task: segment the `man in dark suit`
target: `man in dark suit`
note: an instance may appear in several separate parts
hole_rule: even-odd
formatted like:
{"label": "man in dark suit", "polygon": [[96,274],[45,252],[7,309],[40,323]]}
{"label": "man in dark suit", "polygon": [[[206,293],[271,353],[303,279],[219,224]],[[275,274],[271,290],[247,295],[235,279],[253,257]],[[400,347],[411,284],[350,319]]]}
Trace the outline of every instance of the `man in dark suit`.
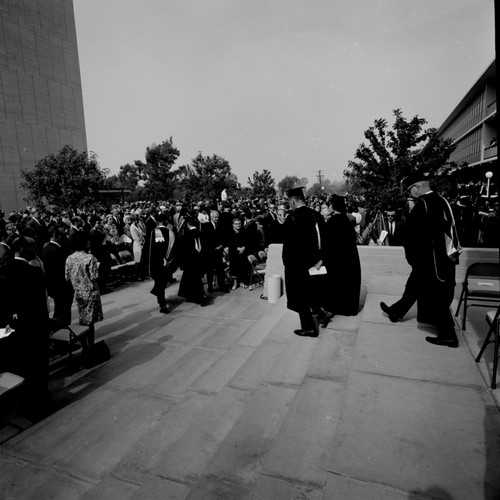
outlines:
{"label": "man in dark suit", "polygon": [[454,322],[450,309],[454,294],[455,282],[455,270],[459,255],[449,256],[447,252],[445,236],[457,239],[453,229],[453,215],[447,201],[442,197],[432,191],[427,177],[422,174],[415,174],[405,179],[404,183],[413,198],[417,200],[413,209],[408,218],[406,233],[405,253],[408,262],[412,267],[412,271],[408,279],[404,293],[401,299],[391,306],[381,302],[380,306],[392,321],[400,321],[417,300],[418,313],[417,320],[437,326],[438,333],[437,337],[426,337],[426,341],[432,344],[458,348],[458,341],[454,327]]}
{"label": "man in dark suit", "polygon": [[396,212],[393,210],[388,210],[386,213],[387,220],[386,223],[386,227],[387,235],[384,241],[385,244],[389,246],[402,246],[404,242],[403,233],[403,224],[399,221],[396,220]]}
{"label": "man in dark suit", "polygon": [[118,234],[120,237],[124,232],[124,228],[125,224],[123,219],[123,215],[120,210],[116,207],[115,206],[112,210],[112,218],[117,228]]}
{"label": "man in dark suit", "polygon": [[318,330],[312,314],[324,315],[316,301],[309,269],[313,267],[320,268],[322,264],[320,245],[320,235],[322,230],[323,218],[319,213],[306,206],[302,188],[293,188],[287,192],[292,213],[289,214],[284,224],[284,238],[282,255],[285,271],[285,280],[287,299],[287,307],[299,314],[302,329],[294,330],[295,334],[301,336],[318,337]]}
{"label": "man in dark suit", "polygon": [[44,266],[47,292],[54,302],[54,309],[53,318],[57,319],[66,324],[71,324],[71,307],[73,299],[73,290],[71,285],[65,278],[65,264],[69,253],[68,226],[63,222],[58,222],[49,227],[49,231],[51,235],[50,241],[44,247],[42,253],[42,258]]}
{"label": "man in dark suit", "polygon": [[154,279],[154,286],[150,293],[156,296],[158,304],[162,313],[169,313],[165,295],[165,291],[172,274],[176,268],[175,256],[177,241],[173,229],[167,222],[167,214],[159,214],[157,217],[157,226],[150,231],[148,249],[149,275]]}
{"label": "man in dark suit", "polygon": [[10,326],[15,330],[9,338],[9,349],[10,353],[8,370],[25,378],[24,387],[25,405],[30,414],[36,417],[43,414],[47,401],[48,391],[49,352],[48,313],[43,271],[40,267],[30,265],[29,261],[35,259],[37,246],[35,240],[28,237],[21,236],[14,240],[11,247],[14,254],[14,260],[8,274],[9,304]]}
{"label": "man in dark suit", "polygon": [[222,235],[218,228],[219,213],[217,209],[210,212],[210,221],[200,225],[201,241],[202,247],[201,256],[207,279],[207,292],[213,293],[213,284],[214,276],[216,276],[219,291],[226,293],[228,292],[225,281],[225,276],[223,258],[223,242]]}
{"label": "man in dark suit", "polygon": [[37,245],[37,255],[41,257],[42,253],[43,247],[49,239],[49,235],[47,227],[44,221],[41,217],[41,213],[39,209],[34,206],[31,210],[31,216],[26,224],[25,234],[35,240]]}

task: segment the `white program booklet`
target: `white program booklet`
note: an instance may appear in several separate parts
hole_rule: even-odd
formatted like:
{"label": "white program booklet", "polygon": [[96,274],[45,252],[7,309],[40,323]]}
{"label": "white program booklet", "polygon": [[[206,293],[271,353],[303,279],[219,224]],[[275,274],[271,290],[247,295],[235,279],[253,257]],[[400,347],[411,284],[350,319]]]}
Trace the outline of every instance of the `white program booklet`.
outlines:
{"label": "white program booklet", "polygon": [[14,331],[8,324],[6,328],[0,328],[0,339],[7,337]]}
{"label": "white program booklet", "polygon": [[311,276],[318,275],[323,275],[327,274],[327,271],[325,266],[322,266],[318,269],[314,266],[309,269],[309,273]]}

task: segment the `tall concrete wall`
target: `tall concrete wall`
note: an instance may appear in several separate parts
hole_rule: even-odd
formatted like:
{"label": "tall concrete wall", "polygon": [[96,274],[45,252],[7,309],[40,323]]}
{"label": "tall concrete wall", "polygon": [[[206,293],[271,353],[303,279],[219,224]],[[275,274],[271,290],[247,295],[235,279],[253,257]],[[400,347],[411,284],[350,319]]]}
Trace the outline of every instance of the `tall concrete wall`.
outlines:
{"label": "tall concrete wall", "polygon": [[51,153],[55,153],[68,143],[78,150],[87,150],[81,82],[73,5],[73,0],[0,0],[0,208],[6,212],[25,206],[25,195],[20,186],[20,169],[31,169],[38,160]]}

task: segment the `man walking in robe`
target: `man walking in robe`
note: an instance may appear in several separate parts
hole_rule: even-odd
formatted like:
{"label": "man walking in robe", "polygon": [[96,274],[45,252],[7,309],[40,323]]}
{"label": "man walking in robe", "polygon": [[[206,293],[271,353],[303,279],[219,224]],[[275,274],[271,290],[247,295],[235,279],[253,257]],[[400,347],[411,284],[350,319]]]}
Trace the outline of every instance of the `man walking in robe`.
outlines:
{"label": "man walking in robe", "polygon": [[285,282],[287,298],[287,307],[299,314],[301,328],[293,332],[297,335],[307,337],[318,337],[318,329],[312,314],[316,314],[320,319],[324,314],[318,304],[317,298],[317,290],[313,289],[313,283],[309,272],[312,267],[318,269],[322,266],[320,239],[321,229],[324,222],[321,214],[306,206],[302,188],[289,189],[287,194],[292,212],[287,217],[284,224],[284,238],[282,255],[285,271]]}
{"label": "man walking in robe", "polygon": [[458,250],[450,254],[447,248],[447,239],[453,241],[455,248],[459,248],[458,238],[456,233],[452,211],[446,200],[431,190],[427,176],[421,174],[413,174],[404,180],[404,184],[413,198],[417,200],[408,218],[405,247],[406,258],[412,269],[402,298],[390,307],[382,301],[380,306],[393,322],[400,321],[417,300],[417,321],[431,324],[437,327],[437,337],[426,337],[426,341],[432,344],[458,348],[458,339],[455,332],[453,316],[450,311],[450,306],[454,296],[455,280],[455,269],[458,262]]}

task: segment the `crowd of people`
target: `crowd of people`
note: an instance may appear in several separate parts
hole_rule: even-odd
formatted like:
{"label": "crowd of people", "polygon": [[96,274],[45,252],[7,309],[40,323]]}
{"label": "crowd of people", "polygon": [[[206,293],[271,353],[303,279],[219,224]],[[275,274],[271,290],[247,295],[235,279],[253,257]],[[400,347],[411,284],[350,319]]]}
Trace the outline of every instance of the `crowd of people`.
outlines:
{"label": "crowd of people", "polygon": [[[179,268],[182,272],[177,295],[202,306],[209,305],[212,293],[228,293],[251,282],[253,259],[265,261],[269,244],[282,243],[288,307],[299,313],[301,328],[294,332],[301,336],[318,336],[317,324],[326,324],[334,314],[353,315],[358,314],[361,274],[357,243],[407,245],[409,224],[399,215],[411,213],[413,201],[409,201],[405,210],[388,210],[379,221],[354,205],[347,205],[345,197],[337,195],[305,198],[301,188],[289,190],[286,197],[191,202],[175,201],[120,203],[107,209],[101,206],[73,211],[51,210],[33,206],[0,217],[0,328],[13,328],[16,332],[1,340],[0,371],[11,371],[27,378],[26,389],[36,407],[46,396],[49,351],[48,335],[53,320],[71,325],[73,303],[77,305],[79,323],[89,327],[88,345],[94,342],[94,323],[103,320],[101,295],[110,291],[114,269],[126,263],[132,264],[129,280],[152,280],[151,294],[155,296],[159,311],[166,314],[170,311],[166,295],[167,286],[176,281],[174,274]],[[484,222],[479,227],[482,242],[498,246],[498,200],[481,213]],[[462,243],[467,243],[466,209],[458,201],[450,205]],[[407,307],[382,305],[383,309],[395,322],[403,317]],[[417,299],[419,267],[410,277],[407,287],[412,293],[408,303]],[[456,339],[446,316],[445,342],[455,345]],[[52,308],[48,307],[47,297],[51,298]],[[473,218],[470,226],[477,229]]]}
{"label": "crowd of people", "polygon": [[138,280],[152,279],[151,293],[156,297],[161,314],[170,312],[166,297],[166,287],[175,281],[173,274],[179,268],[183,270],[177,294],[202,306],[209,304],[210,295],[216,292],[224,293],[249,284],[251,271],[249,254],[264,260],[269,243],[282,241],[281,227],[286,215],[286,207],[264,200],[255,200],[250,203],[225,203],[143,202],[117,204],[107,210],[101,207],[73,212],[43,209],[35,206],[0,217],[0,371],[9,371],[25,377],[24,391],[31,408],[36,411],[44,407],[47,396],[48,371],[50,352],[49,334],[57,324],[72,324],[72,304],[77,306],[79,324],[88,326],[86,344],[91,345],[94,340],[94,325],[103,319],[101,295],[110,291],[113,280],[113,269],[128,261],[133,262],[129,279]]}

